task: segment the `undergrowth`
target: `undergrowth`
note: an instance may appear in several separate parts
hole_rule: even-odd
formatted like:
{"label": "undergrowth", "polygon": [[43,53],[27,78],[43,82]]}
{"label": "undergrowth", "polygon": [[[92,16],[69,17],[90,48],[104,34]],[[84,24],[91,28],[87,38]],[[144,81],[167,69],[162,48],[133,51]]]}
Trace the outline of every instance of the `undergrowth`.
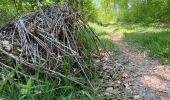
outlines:
{"label": "undergrowth", "polygon": [[0,8],[0,16],[1,14],[0,19],[0,27],[4,25],[10,21],[11,19],[15,17],[15,13],[12,12],[5,9]]}
{"label": "undergrowth", "polygon": [[[116,49],[114,49],[114,44],[111,38],[106,31],[104,27],[94,23],[89,23],[89,24],[95,32],[96,34],[99,38],[101,42],[106,49],[107,50],[112,52]],[[101,46],[99,44],[101,43],[98,43],[99,47]]]}
{"label": "undergrowth", "polygon": [[[1,78],[0,81],[1,82],[0,87],[0,100],[41,100],[52,100],[56,99],[63,100],[68,100],[81,99],[85,100],[89,99],[93,100],[98,97],[97,96],[91,89],[85,86],[81,86],[76,84],[69,80],[68,79],[60,80],[60,82],[57,81],[47,75],[43,75],[39,74],[41,72],[37,71],[35,73],[37,74],[33,75],[29,75],[28,77],[20,77],[18,73],[19,70],[23,68],[22,67],[18,62],[14,68],[14,70],[12,71],[7,70],[5,66],[1,66],[0,77]],[[67,74],[68,69],[66,67],[64,73],[65,74]],[[43,79],[43,81],[40,81],[40,79]]]}

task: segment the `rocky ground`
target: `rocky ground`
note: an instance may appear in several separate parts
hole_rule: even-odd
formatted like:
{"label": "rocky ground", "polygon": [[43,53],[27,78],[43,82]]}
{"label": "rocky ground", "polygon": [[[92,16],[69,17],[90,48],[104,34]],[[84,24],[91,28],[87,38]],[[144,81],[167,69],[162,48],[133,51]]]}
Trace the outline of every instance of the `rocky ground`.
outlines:
{"label": "rocky ground", "polygon": [[[124,87],[123,84],[122,85],[124,78],[123,80],[123,75],[124,69],[122,65],[116,62],[115,61],[114,57],[112,56],[115,54],[111,54],[108,56],[103,57],[103,59],[99,61],[100,60],[96,61],[99,67],[99,72],[101,77],[102,77],[99,83],[102,85],[99,86],[101,93],[102,97],[106,97],[105,98],[110,100],[111,99],[115,100],[119,99],[120,100],[122,99],[123,87]],[[116,56],[115,58],[117,58]],[[123,61],[122,63],[124,63]]]}
{"label": "rocky ground", "polygon": [[[154,58],[148,56],[147,53],[143,52],[139,50],[135,51],[135,48],[129,45],[124,41],[123,41],[121,37],[116,35],[111,35],[112,39],[114,42],[116,46],[117,50],[113,55],[112,53],[109,57],[105,57],[100,61],[96,61],[101,65],[100,70],[101,76],[103,76],[103,79],[101,79],[101,88],[102,92],[105,97],[110,100],[170,100],[170,67],[166,65],[162,65]],[[108,33],[110,34],[111,32],[109,29]]]}

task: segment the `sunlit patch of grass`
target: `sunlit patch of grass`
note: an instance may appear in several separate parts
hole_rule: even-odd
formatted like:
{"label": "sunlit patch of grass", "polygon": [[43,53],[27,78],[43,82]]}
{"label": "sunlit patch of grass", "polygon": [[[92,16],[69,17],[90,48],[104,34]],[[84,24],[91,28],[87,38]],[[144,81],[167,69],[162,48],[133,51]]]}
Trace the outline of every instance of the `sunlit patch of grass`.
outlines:
{"label": "sunlit patch of grass", "polygon": [[89,23],[90,27],[92,27],[92,28],[95,32],[96,34],[99,38],[101,42],[108,51],[114,51],[115,49],[114,48],[114,44],[111,37],[110,37],[106,31],[106,27],[104,27],[100,25],[93,23]]}
{"label": "sunlit patch of grass", "polygon": [[107,35],[107,33],[105,31],[104,27],[95,23],[93,23],[89,22],[90,27],[91,27],[96,31],[97,35]]}
{"label": "sunlit patch of grass", "polygon": [[159,25],[155,25],[154,27],[154,24],[150,25],[140,24],[133,24],[117,23],[119,24],[110,25],[109,27],[113,29],[114,31],[115,29],[114,34],[123,34],[126,41],[131,44],[139,44],[137,45],[143,49],[141,50],[144,50],[150,54],[150,55],[159,58],[162,63],[166,63],[170,64],[170,29],[165,27],[160,27]]}
{"label": "sunlit patch of grass", "polygon": [[143,46],[144,50],[146,51],[153,56],[157,57],[158,58],[159,58],[162,63],[169,63],[170,65],[170,31],[163,31],[161,32],[156,32],[140,33],[135,33],[127,34],[125,35],[125,39],[130,42],[136,43],[142,46]]}

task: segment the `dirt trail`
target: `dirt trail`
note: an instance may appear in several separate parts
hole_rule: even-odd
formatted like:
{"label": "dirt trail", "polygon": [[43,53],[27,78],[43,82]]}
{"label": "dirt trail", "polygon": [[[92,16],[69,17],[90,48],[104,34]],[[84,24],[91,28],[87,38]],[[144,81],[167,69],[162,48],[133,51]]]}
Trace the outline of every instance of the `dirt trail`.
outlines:
{"label": "dirt trail", "polygon": [[122,64],[122,59],[126,61],[128,61],[129,62],[122,65],[125,67],[125,71],[123,75],[125,78],[123,85],[124,84],[127,92],[132,94],[135,100],[170,100],[170,67],[165,65],[161,65],[157,60],[147,56],[148,55],[144,52],[138,51],[134,51],[134,49],[135,47],[129,45],[124,41],[122,40],[122,36],[112,34],[112,30],[108,29],[107,28],[107,32],[112,38],[112,39],[116,45],[116,47],[120,53],[117,53],[115,56],[119,57],[116,59],[118,63]]}

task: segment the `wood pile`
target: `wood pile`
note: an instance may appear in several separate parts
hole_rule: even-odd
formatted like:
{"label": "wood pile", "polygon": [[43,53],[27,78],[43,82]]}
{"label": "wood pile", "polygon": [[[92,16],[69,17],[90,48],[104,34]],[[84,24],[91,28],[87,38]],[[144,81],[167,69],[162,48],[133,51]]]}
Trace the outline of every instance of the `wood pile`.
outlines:
{"label": "wood pile", "polygon": [[[63,7],[50,7],[34,12],[25,15],[18,18],[7,24],[7,25],[0,29],[0,65],[9,69],[10,70],[15,70],[16,61],[22,64],[25,70],[18,70],[17,72],[27,77],[29,69],[31,69],[31,74],[33,74],[35,70],[40,70],[40,73],[49,75],[51,77],[56,77],[62,80],[62,78],[66,78],[78,84],[86,84],[87,82],[93,87],[90,81],[90,76],[93,72],[90,71],[90,68],[88,68],[88,64],[86,63],[85,59],[90,59],[91,54],[85,53],[83,48],[80,42],[80,36],[84,33],[78,30],[86,31],[86,33],[89,33],[94,42],[99,39],[97,37],[87,24],[83,21],[81,17],[79,16],[69,7],[61,6]],[[63,73],[65,69],[67,69],[67,73]],[[85,78],[81,80],[82,79],[78,78],[83,76]],[[81,81],[85,79],[87,81]]]}

